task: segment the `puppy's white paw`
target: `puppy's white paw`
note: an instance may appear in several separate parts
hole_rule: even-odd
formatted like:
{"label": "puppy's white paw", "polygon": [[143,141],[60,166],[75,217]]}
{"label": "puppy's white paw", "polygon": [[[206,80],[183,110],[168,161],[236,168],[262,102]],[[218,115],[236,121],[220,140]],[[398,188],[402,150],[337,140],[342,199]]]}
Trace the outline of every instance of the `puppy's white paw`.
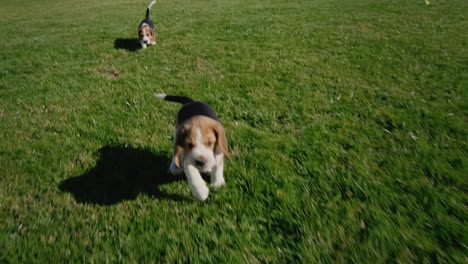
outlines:
{"label": "puppy's white paw", "polygon": [[225,185],[225,183],[224,179],[222,179],[215,182],[212,182],[211,185],[212,188],[217,189],[218,189]]}
{"label": "puppy's white paw", "polygon": [[197,189],[193,188],[192,191],[195,197],[201,201],[205,201],[208,197],[209,193],[209,189],[205,186],[199,186]]}

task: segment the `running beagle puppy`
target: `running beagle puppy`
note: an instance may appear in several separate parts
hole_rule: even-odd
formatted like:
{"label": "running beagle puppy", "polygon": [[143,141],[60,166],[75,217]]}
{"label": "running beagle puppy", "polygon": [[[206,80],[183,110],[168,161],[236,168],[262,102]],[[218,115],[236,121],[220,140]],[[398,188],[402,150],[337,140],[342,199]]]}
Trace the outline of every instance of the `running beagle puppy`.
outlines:
{"label": "running beagle puppy", "polygon": [[158,99],[168,101],[176,102],[184,104],[178,113],[176,124],[174,140],[174,154],[172,162],[169,169],[171,173],[175,175],[185,172],[190,188],[194,196],[202,201],[206,200],[210,191],[202,178],[200,173],[210,173],[210,177],[211,187],[218,188],[226,184],[223,176],[224,162],[224,157],[231,161],[230,155],[228,151],[228,144],[224,129],[214,110],[208,104],[193,100],[187,97],[167,95],[160,93],[155,95]]}
{"label": "running beagle puppy", "polygon": [[142,49],[144,49],[149,45],[155,45],[156,41],[154,29],[154,24],[151,20],[149,16],[151,7],[156,3],[156,0],[153,0],[148,6],[147,8],[146,15],[145,19],[140,23],[138,33],[140,42]]}

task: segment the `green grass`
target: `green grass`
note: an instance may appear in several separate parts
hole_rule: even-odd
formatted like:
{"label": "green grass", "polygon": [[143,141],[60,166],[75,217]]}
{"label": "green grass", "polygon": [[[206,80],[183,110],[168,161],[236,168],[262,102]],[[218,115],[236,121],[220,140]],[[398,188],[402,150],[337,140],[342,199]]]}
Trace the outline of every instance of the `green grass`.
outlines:
{"label": "green grass", "polygon": [[[233,0],[159,0],[152,12],[158,35],[158,45],[134,52],[131,47],[148,1],[112,0],[60,1],[52,0],[20,1],[0,0],[0,262],[15,263],[102,262],[285,263],[429,263],[466,263],[468,242],[467,149],[467,1],[432,0],[429,6],[422,0],[292,0],[251,1]],[[192,196],[184,179],[166,175],[171,156],[173,127],[179,105],[158,101],[151,95],[156,92],[189,96],[213,105],[224,122],[234,161],[225,168],[227,187],[211,192],[208,202],[199,202]]]}

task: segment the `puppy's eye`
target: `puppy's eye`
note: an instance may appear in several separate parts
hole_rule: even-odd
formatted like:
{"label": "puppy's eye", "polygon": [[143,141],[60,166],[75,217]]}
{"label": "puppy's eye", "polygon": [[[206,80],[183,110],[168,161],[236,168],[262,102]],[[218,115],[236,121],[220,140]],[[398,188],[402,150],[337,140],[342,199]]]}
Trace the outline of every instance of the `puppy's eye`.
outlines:
{"label": "puppy's eye", "polygon": [[210,141],[208,143],[208,147],[212,147],[214,144],[214,142]]}
{"label": "puppy's eye", "polygon": [[187,143],[187,147],[190,149],[191,149],[195,146],[191,143]]}

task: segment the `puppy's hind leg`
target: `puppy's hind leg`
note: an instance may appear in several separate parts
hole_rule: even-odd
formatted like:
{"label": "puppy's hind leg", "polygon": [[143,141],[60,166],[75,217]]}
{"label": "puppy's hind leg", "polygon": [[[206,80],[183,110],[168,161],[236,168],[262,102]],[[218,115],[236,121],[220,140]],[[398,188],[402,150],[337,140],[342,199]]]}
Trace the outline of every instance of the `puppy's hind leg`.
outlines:
{"label": "puppy's hind leg", "polygon": [[194,196],[198,199],[202,201],[206,200],[209,194],[209,190],[201,176],[197,168],[191,164],[187,162],[184,166],[184,170],[189,184],[189,186]]}

